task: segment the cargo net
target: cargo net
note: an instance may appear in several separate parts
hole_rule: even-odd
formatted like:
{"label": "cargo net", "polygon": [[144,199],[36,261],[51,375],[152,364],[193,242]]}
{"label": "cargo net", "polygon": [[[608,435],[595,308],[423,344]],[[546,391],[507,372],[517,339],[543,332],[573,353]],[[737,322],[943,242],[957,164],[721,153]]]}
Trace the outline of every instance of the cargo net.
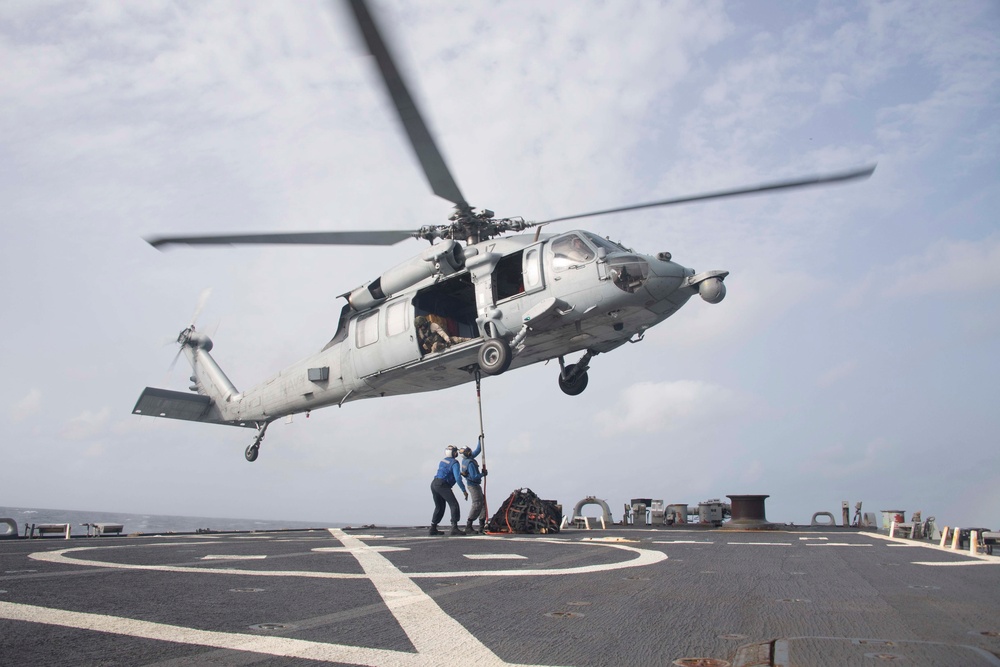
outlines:
{"label": "cargo net", "polygon": [[555,501],[541,499],[529,489],[520,489],[513,492],[489,521],[485,531],[492,533],[526,533],[530,534],[559,533],[562,518],[562,513]]}

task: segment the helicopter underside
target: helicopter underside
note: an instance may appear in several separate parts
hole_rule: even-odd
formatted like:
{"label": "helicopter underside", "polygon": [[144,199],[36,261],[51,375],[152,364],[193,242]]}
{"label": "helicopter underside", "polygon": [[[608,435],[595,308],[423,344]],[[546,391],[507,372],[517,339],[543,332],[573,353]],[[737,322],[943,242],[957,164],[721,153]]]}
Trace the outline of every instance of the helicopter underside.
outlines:
{"label": "helicopter underside", "polygon": [[[596,354],[609,352],[633,339],[641,338],[642,333],[671,315],[687,301],[689,294],[677,294],[677,301],[663,301],[652,304],[658,312],[646,307],[621,308],[606,314],[543,330],[529,331],[521,346],[515,349],[509,369],[515,369],[585,351]],[[474,380],[482,338],[477,338],[470,341],[458,344],[442,352],[365,377],[368,389],[354,392],[347,401],[431,391],[459,385]]]}

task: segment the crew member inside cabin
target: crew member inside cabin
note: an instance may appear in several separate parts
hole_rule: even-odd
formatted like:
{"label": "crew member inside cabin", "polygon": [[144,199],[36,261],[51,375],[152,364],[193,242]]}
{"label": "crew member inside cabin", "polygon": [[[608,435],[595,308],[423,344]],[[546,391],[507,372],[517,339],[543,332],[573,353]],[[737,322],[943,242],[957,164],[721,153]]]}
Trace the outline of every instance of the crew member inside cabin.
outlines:
{"label": "crew member inside cabin", "polygon": [[469,338],[449,335],[442,326],[425,315],[421,315],[415,318],[415,323],[418,339],[422,354],[426,354],[439,352],[454,344],[469,341]]}

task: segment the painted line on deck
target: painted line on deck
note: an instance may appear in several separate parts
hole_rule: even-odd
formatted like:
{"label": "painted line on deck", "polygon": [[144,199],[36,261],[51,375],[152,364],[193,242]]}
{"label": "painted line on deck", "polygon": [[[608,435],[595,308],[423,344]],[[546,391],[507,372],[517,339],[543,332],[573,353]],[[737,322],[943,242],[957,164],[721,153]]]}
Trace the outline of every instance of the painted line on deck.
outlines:
{"label": "painted line on deck", "polygon": [[441,665],[478,664],[487,665],[502,665],[507,664],[502,660],[456,620],[449,615],[407,575],[394,566],[387,558],[358,539],[338,529],[329,529],[330,533],[346,547],[353,550],[353,554],[418,653],[430,664]]}
{"label": "painted line on deck", "polygon": [[[293,577],[327,579],[365,579],[365,574],[318,571],[287,571],[253,570],[234,568],[216,568],[195,566],[147,565],[110,562],[72,557],[68,554],[97,550],[179,546],[179,543],[158,543],[143,545],[123,545],[78,547],[29,554],[29,558],[45,562],[79,566],[87,566],[116,569],[159,571],[163,572],[238,575],[265,577]],[[620,562],[555,569],[531,569],[460,571],[413,572],[408,575],[412,578],[441,578],[515,576],[562,576],[580,574],[590,574],[655,564],[668,558],[666,554],[657,550],[643,549],[615,542],[574,542],[534,538],[507,538],[508,542],[523,541],[535,543],[550,542],[555,544],[616,549],[634,554],[634,558]],[[355,550],[360,549],[364,552],[395,549],[391,547],[366,545],[354,536],[355,542],[340,548],[356,556]]]}
{"label": "painted line on deck", "polygon": [[266,559],[267,555],[238,555],[234,554],[230,555],[220,554],[210,554],[201,557],[201,560],[245,560]]}
{"label": "painted line on deck", "polygon": [[966,566],[989,565],[993,565],[997,564],[996,562],[980,560],[969,560],[971,561],[951,562],[913,562],[910,564],[937,567],[949,567]]}
{"label": "painted line on deck", "polygon": [[870,533],[869,536],[893,543],[886,546],[900,545],[917,546],[969,559],[965,561],[939,562],[910,562],[915,565],[936,566],[957,566],[977,564],[1000,564],[1000,556],[983,554],[972,554],[967,551],[954,550],[948,547],[944,547],[934,543],[926,543],[916,542],[905,538],[891,537],[877,533]]}
{"label": "painted line on deck", "polygon": [[369,666],[395,665],[406,667],[411,665],[430,666],[445,664],[508,665],[446,612],[409,577],[397,568],[380,552],[382,548],[372,547],[338,529],[329,529],[331,533],[357,561],[372,584],[409,639],[416,652],[387,650],[309,641],[284,637],[264,637],[242,633],[228,633],[202,630],[114,616],[62,610],[0,601],[0,618],[191,645],[250,652],[282,657],[292,657]]}
{"label": "painted line on deck", "polygon": [[365,575],[358,573],[345,573],[314,571],[284,571],[250,570],[234,568],[219,568],[163,565],[146,565],[127,563],[117,563],[68,557],[67,554],[90,550],[111,549],[121,549],[156,546],[178,546],[184,543],[162,543],[145,545],[126,545],[99,547],[79,547],[47,552],[36,552],[28,555],[30,559],[46,562],[81,566],[79,565],[112,569],[139,570],[184,573],[197,573],[256,576],[263,577],[290,577],[332,579],[364,579]]}
{"label": "painted line on deck", "polygon": [[[321,547],[312,549],[309,551],[320,553],[334,553],[353,554],[354,552],[351,548],[345,547]],[[380,552],[394,552],[409,551],[411,548],[406,547],[378,546],[366,548]]]}
{"label": "painted line on deck", "polygon": [[370,666],[393,665],[406,666],[436,664],[427,661],[425,657],[412,653],[324,643],[283,637],[262,636],[202,630],[115,616],[69,611],[0,601],[0,619],[12,620],[190,645],[249,652],[281,657],[290,657]]}
{"label": "painted line on deck", "polygon": [[826,543],[818,544],[808,543],[804,546],[813,547],[871,547],[875,545],[868,543],[838,543],[828,542]]}
{"label": "painted line on deck", "polygon": [[527,559],[527,557],[519,554],[464,554],[464,557],[471,560],[508,560]]}
{"label": "painted line on deck", "polygon": [[728,542],[727,545],[743,545],[766,546],[792,546],[792,543],[785,543],[763,542]]}

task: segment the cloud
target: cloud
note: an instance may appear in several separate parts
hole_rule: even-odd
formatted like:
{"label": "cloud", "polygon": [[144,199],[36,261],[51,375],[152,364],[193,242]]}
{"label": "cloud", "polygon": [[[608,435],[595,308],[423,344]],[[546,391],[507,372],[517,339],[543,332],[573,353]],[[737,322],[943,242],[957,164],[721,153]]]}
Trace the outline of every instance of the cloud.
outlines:
{"label": "cloud", "polygon": [[667,432],[715,424],[722,418],[739,414],[746,409],[748,401],[737,393],[724,387],[701,381],[682,380],[669,382],[641,382],[624,389],[618,402],[612,409],[599,412],[594,419],[604,434]]}
{"label": "cloud", "polygon": [[800,472],[805,475],[822,477],[828,479],[853,479],[860,475],[891,469],[896,458],[893,454],[897,446],[885,437],[876,437],[863,446],[839,444],[816,452],[800,464]]}
{"label": "cloud", "polygon": [[110,415],[109,407],[105,407],[96,413],[87,410],[70,420],[62,430],[60,435],[68,440],[85,440],[106,431],[107,426]]}
{"label": "cloud", "polygon": [[942,239],[928,246],[922,253],[900,258],[889,266],[877,268],[865,276],[840,299],[839,305],[844,308],[857,307],[874,294],[884,298],[911,298],[944,294],[976,296],[1000,288],[1000,236],[994,235],[977,241]]}
{"label": "cloud", "polygon": [[858,362],[852,359],[844,362],[822,374],[817,380],[818,387],[828,387],[852,375],[858,369]]}
{"label": "cloud", "polygon": [[881,289],[882,295],[894,297],[908,297],[949,293],[975,294],[1000,287],[1000,236],[994,236],[978,241],[955,241],[943,240],[927,248],[922,255],[901,259],[888,269],[885,284]]}
{"label": "cloud", "polygon": [[28,394],[14,405],[11,410],[11,417],[14,422],[21,422],[28,418],[37,414],[41,411],[41,401],[42,395],[40,390],[33,388],[28,393]]}

